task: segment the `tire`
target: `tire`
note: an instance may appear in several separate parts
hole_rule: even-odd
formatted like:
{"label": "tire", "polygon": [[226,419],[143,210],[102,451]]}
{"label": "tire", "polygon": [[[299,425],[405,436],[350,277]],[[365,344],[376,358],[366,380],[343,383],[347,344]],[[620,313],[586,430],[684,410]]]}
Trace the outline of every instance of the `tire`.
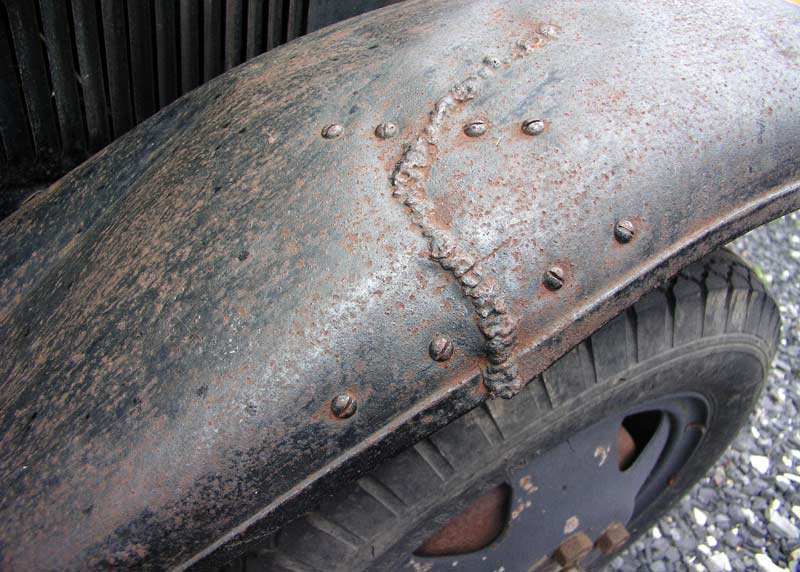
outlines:
{"label": "tire", "polygon": [[[485,491],[508,479],[513,470],[613,412],[672,395],[700,395],[709,406],[709,420],[686,462],[626,525],[632,537],[646,530],[710,468],[745,423],[763,387],[779,339],[780,319],[777,306],[755,274],[735,254],[723,249],[684,269],[680,274],[627,309],[530,382],[523,393],[509,401],[498,400],[485,403],[388,461],[338,495],[324,502],[316,512],[302,516],[279,532],[263,550],[248,556],[229,569],[280,572],[430,570],[446,569],[412,562],[410,555],[433,533]],[[609,559],[607,555],[587,564],[586,570],[598,569]]]}

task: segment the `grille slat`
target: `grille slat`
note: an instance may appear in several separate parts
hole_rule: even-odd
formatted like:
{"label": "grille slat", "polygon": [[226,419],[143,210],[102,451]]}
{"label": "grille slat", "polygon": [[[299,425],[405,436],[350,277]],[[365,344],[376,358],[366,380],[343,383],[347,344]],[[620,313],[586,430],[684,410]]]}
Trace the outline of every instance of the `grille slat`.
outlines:
{"label": "grille slat", "polygon": [[63,151],[69,155],[79,157],[83,155],[86,149],[85,137],[77,83],[73,60],[72,44],[66,0],[41,0],[41,16],[47,55],[58,117]]}
{"label": "grille slat", "polygon": [[198,0],[180,0],[180,35],[181,85],[181,93],[186,93],[200,84],[200,45],[199,41],[200,25],[200,13],[201,7]]}
{"label": "grille slat", "polygon": [[111,133],[107,108],[100,38],[97,17],[97,6],[95,0],[72,0],[72,5],[75,43],[78,60],[78,76],[83,102],[88,139],[88,151],[96,151],[111,140]]}
{"label": "grille slat", "polygon": [[103,30],[106,58],[106,66],[107,78],[110,100],[111,115],[114,137],[118,137],[130,130],[134,123],[129,71],[127,41],[127,28],[125,18],[125,7],[124,2],[117,0],[101,0]]}
{"label": "grille slat", "polygon": [[225,71],[229,70],[242,62],[242,44],[243,8],[243,0],[226,0],[225,35]]}
{"label": "grille slat", "polygon": [[148,1],[127,0],[130,53],[130,58],[133,98],[136,123],[140,123],[152,115],[156,109],[156,63],[153,59],[153,49],[152,4]]}
{"label": "grille slat", "polygon": [[288,42],[289,41],[303,35],[303,19],[305,11],[305,3],[301,0],[289,0],[288,5],[287,23],[286,27],[287,33],[286,37]]}
{"label": "grille slat", "polygon": [[267,41],[266,49],[269,50],[274,48],[284,42],[283,29],[283,0],[268,0]]}
{"label": "grille slat", "polygon": [[204,0],[203,20],[204,34],[204,52],[203,75],[204,81],[209,81],[221,73],[223,64],[222,57],[222,36],[223,32],[222,21],[222,0]]}
{"label": "grille slat", "polygon": [[159,106],[164,107],[176,99],[178,94],[178,84],[176,6],[174,0],[156,0],[154,5],[155,13],[156,43],[156,58],[158,66],[158,84]]}
{"label": "grille slat", "polygon": [[264,27],[265,9],[264,0],[249,0],[248,4],[246,40],[246,58],[250,59],[260,54],[265,47],[264,36],[263,37]]}
{"label": "grille slat", "polygon": [[2,4],[0,4],[0,133],[4,144],[7,163],[29,163],[35,160],[35,151],[29,130],[26,111],[16,74],[16,69],[13,59],[13,43],[10,35],[7,17]]}
{"label": "grille slat", "polygon": [[50,87],[36,13],[36,5],[29,0],[7,0],[6,4],[17,60],[17,64],[26,104],[33,140],[38,158],[47,159],[59,150],[59,139],[57,123],[50,95]]}

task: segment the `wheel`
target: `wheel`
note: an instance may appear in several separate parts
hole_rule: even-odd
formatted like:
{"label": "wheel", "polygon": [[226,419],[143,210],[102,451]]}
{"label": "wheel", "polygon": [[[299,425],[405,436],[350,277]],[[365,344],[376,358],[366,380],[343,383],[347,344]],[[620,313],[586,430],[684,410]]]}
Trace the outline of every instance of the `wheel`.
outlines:
{"label": "wheel", "polygon": [[752,271],[735,255],[723,249],[684,269],[675,279],[645,296],[559,360],[514,399],[487,402],[388,461],[350,487],[284,528],[264,549],[241,560],[235,568],[279,572],[342,571],[410,571],[527,572],[599,568],[629,540],[647,529],[710,468],[745,422],[762,388],[779,338],[780,320],[776,305]]}

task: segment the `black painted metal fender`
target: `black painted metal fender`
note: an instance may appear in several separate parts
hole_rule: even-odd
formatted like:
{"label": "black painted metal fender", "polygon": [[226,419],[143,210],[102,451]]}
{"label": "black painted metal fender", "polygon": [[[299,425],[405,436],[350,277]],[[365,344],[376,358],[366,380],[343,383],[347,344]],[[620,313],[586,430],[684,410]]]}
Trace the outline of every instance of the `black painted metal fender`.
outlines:
{"label": "black painted metal fender", "polygon": [[[403,4],[336,25],[257,58],[181,99],[62,179],[0,225],[0,490],[0,563],[7,570],[170,569],[210,566],[240,552],[342,481],[445,423],[491,394],[508,396],[610,317],[679,268],[746,230],[800,206],[800,10],[780,0],[706,3],[688,8],[681,3],[454,0]],[[344,420],[331,414],[331,399],[344,393],[357,401],[357,413]],[[432,361],[428,343],[441,334],[456,348],[450,360]],[[620,243],[613,233],[620,218],[633,223],[634,239]],[[555,265],[563,285],[555,291],[542,286],[542,275]],[[375,127],[390,121],[398,135],[379,139]],[[321,137],[325,125],[341,124],[339,137]]]}

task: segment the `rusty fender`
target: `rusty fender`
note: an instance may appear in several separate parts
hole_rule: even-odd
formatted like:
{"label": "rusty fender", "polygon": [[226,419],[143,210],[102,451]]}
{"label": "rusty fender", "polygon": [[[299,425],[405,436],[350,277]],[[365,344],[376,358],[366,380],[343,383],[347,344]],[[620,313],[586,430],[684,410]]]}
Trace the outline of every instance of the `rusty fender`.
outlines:
{"label": "rusty fender", "polygon": [[0,569],[19,571],[207,569],[243,551],[343,482],[491,396],[508,397],[602,323],[685,265],[745,231],[800,206],[800,9],[780,0],[704,3],[453,0],[402,4],[336,25],[257,58],[184,97],[62,179],[0,225],[0,523]]}

